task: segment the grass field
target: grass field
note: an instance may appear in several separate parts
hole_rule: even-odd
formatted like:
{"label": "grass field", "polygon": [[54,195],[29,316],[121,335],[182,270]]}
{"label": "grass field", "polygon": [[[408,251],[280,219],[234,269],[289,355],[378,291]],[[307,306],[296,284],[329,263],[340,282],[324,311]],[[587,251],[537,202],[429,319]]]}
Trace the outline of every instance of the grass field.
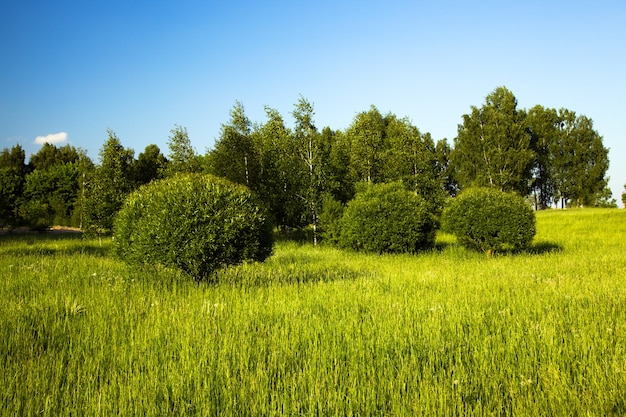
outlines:
{"label": "grass field", "polygon": [[133,269],[110,257],[110,244],[68,235],[0,236],[0,415],[195,415],[442,416],[461,415],[570,416],[626,415],[626,210],[541,211],[537,215],[538,232],[531,252],[489,257],[461,249],[450,236],[439,235],[437,250],[415,256],[366,255],[286,242],[278,243],[273,256],[265,264],[248,264],[221,272],[218,284],[199,284],[174,272],[157,268]]}

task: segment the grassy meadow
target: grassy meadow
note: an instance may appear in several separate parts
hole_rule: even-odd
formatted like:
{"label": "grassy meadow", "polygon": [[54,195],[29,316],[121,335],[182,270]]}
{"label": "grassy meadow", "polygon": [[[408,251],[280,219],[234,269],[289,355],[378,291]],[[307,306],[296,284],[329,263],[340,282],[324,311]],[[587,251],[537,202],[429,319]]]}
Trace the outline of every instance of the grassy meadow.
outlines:
{"label": "grassy meadow", "polygon": [[73,235],[1,235],[0,245],[0,415],[270,416],[275,415],[330,416],[418,416],[489,415],[542,416],[625,415],[626,407],[626,210],[593,209],[537,212],[537,235],[530,252],[489,257],[460,248],[451,236],[439,235],[437,249],[420,255],[367,255],[287,242],[278,243],[273,256],[262,264],[247,264],[218,273],[218,284],[197,283],[174,271],[156,268],[133,269],[111,257],[111,242],[88,241]]}

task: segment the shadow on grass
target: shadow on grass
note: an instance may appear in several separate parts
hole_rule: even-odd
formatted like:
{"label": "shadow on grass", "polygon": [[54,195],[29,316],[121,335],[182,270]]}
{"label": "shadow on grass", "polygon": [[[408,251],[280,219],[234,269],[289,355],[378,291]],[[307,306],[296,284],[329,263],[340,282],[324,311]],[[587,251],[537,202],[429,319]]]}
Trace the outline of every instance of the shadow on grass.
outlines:
{"label": "shadow on grass", "polygon": [[[488,256],[506,256],[529,255],[542,255],[552,253],[557,253],[561,252],[565,249],[560,245],[552,242],[543,241],[532,244],[529,248],[523,249],[519,249],[507,248],[498,250],[493,252]],[[477,249],[465,248],[464,246],[456,242],[437,242],[432,250],[432,251],[440,254],[448,250],[456,248],[469,253],[482,254],[487,254]]]}
{"label": "shadow on grass", "polygon": [[9,233],[0,235],[0,255],[15,256],[52,256],[61,255],[66,256],[78,255],[97,256],[102,257],[109,256],[110,252],[110,245],[103,245],[84,239],[82,233],[72,232],[54,233],[56,232],[38,232],[34,233]]}
{"label": "shadow on grass", "polygon": [[561,245],[551,242],[547,242],[539,242],[534,244],[529,248],[522,252],[533,255],[540,255],[550,253],[556,253],[561,252],[565,249]]}
{"label": "shadow on grass", "polygon": [[537,255],[542,255],[552,253],[558,253],[564,250],[562,246],[552,242],[540,242],[532,244],[529,248],[523,249],[507,249],[494,252],[494,256],[500,256],[502,255],[507,256],[530,255],[532,256]]}

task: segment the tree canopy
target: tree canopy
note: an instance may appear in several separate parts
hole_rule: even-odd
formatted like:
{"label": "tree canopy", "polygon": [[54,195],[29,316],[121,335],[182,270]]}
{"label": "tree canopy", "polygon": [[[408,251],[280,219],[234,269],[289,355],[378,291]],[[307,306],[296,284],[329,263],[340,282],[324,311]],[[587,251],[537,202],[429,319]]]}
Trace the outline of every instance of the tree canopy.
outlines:
{"label": "tree canopy", "polygon": [[533,195],[538,208],[545,208],[560,201],[562,205],[587,206],[605,204],[610,195],[607,189],[608,151],[603,145],[601,136],[594,130],[592,120],[567,109],[554,110],[538,105],[528,111],[518,109],[515,95],[504,87],[499,87],[487,96],[485,103],[481,108],[472,106],[470,114],[463,115],[463,122],[459,127],[451,157],[455,175],[461,188],[474,187],[490,187],[509,192],[513,191],[522,196]]}
{"label": "tree canopy", "polygon": [[201,164],[197,154],[191,143],[186,127],[176,125],[170,132],[170,136],[168,140],[168,146],[169,150],[167,167],[166,172],[167,176],[172,176],[178,173],[192,173],[201,171]]}
{"label": "tree canopy", "polygon": [[517,108],[517,99],[506,87],[499,87],[486,97],[485,104],[479,108],[472,106],[470,114],[462,115],[463,123],[459,125],[452,158],[457,170],[457,176],[461,187],[493,187],[505,192],[514,191],[526,196],[529,189],[532,164],[535,154],[530,145],[530,138],[526,131],[524,120],[526,112]]}
{"label": "tree canopy", "polygon": [[25,163],[25,151],[18,145],[0,152],[0,228],[24,224],[43,226],[58,222],[79,225],[86,230],[110,230],[113,218],[129,192],[154,180],[189,172],[206,172],[249,187],[268,208],[278,229],[287,231],[311,225],[315,242],[320,217],[333,218],[353,198],[360,183],[377,184],[395,182],[424,199],[436,216],[442,211],[446,196],[454,196],[467,187],[488,187],[534,200],[535,207],[615,205],[607,185],[608,151],[591,118],[568,109],[555,109],[537,105],[528,110],[519,108],[516,96],[505,87],[498,87],[487,95],[482,106],[473,106],[463,115],[451,147],[446,138],[434,140],[428,132],[423,132],[406,117],[399,117],[391,112],[384,114],[375,106],[357,113],[347,128],[340,130],[316,126],[314,104],[301,95],[294,105],[287,122],[276,109],[265,106],[266,120],[259,123],[249,120],[242,103],[236,101],[213,146],[204,156],[196,153],[186,127],[175,125],[167,139],[168,151],[167,158],[156,144],[151,144],[135,159],[133,150],[125,147],[111,129],[99,153],[99,164],[94,164],[83,150],[67,145],[60,147],[47,143]]}
{"label": "tree canopy", "polygon": [[132,168],[134,151],[123,146],[120,140],[113,131],[109,130],[107,140],[99,152],[100,164],[92,174],[87,184],[86,199],[84,209],[84,228],[86,232],[99,235],[112,229],[115,216],[121,207],[126,197],[132,190],[134,186],[132,179]]}
{"label": "tree canopy", "polygon": [[0,227],[11,227],[17,225],[20,217],[18,213],[19,203],[23,196],[23,190],[27,168],[25,161],[25,153],[22,147],[18,144],[9,149],[5,149],[0,152]]}

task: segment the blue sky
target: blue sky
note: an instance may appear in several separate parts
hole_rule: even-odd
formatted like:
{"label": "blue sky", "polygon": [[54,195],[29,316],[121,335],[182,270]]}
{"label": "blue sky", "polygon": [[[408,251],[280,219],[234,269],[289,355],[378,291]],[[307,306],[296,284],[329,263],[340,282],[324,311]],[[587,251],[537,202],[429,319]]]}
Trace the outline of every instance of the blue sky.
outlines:
{"label": "blue sky", "polygon": [[522,109],[540,104],[546,107],[565,108],[590,117],[610,151],[610,185],[618,202],[626,179],[626,75],[626,4],[623,0],[569,1],[367,1],[171,1],[95,0],[87,1],[1,0],[0,13],[0,149],[20,143],[29,154],[38,151],[42,137],[85,149],[95,162],[110,127],[137,156],[148,144],[155,143],[167,154],[167,139],[174,125],[186,126],[195,149],[202,154],[212,147],[236,100],[242,102],[251,121],[265,121],[264,105],[277,109],[291,126],[291,110],[301,94],[315,105],[317,127],[347,128],[356,114],[374,105],[381,111],[407,117],[423,132],[430,132],[435,140],[446,137],[452,143],[463,114],[484,103],[484,97],[500,85],[514,92]]}

